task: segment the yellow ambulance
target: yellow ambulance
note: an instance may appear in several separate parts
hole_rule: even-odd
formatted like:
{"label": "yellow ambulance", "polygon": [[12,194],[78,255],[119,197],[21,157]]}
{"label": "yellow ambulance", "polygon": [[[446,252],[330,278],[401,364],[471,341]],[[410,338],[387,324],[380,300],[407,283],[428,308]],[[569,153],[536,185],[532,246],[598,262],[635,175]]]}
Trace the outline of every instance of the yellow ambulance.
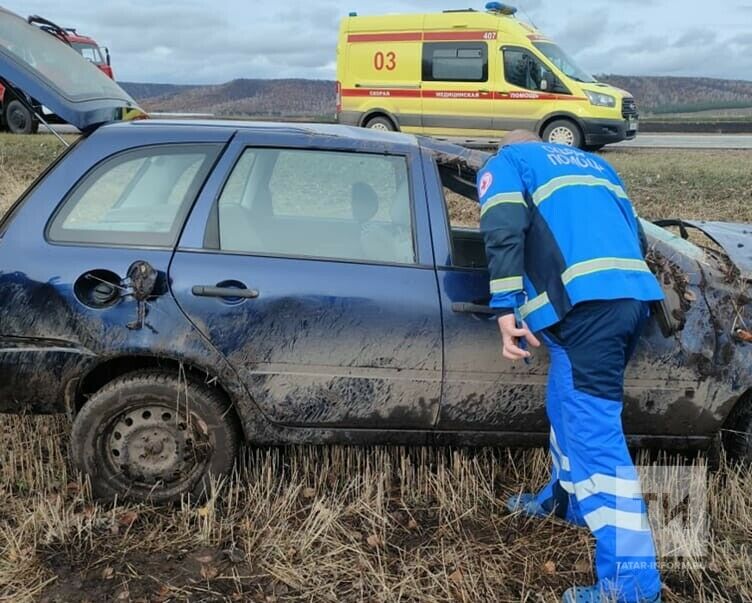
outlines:
{"label": "yellow ambulance", "polygon": [[558,46],[535,28],[515,18],[516,8],[492,1],[483,12],[470,9],[409,15],[363,16],[352,13],[341,22],[337,55],[337,115],[340,123],[384,130],[396,130],[458,140],[469,143],[498,139],[507,131],[523,128],[538,132],[545,140],[594,150],[606,144],[634,138],[638,129],[638,113],[634,99],[629,93],[596,80],[582,69]]}

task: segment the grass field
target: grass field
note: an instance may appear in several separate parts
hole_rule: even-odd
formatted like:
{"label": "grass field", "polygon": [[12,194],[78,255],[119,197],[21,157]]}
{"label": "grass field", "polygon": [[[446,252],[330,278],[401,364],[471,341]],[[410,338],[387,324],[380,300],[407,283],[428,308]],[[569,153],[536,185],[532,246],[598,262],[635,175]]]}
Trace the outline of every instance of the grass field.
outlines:
{"label": "grass field", "polygon": [[[523,453],[500,450],[301,448],[250,451],[240,474],[218,485],[207,504],[160,509],[142,505],[101,506],[67,463],[66,443],[69,429],[63,418],[0,416],[0,602],[187,601],[330,602],[555,602],[567,585],[592,583],[592,543],[587,533],[550,520],[536,521],[507,514],[502,503],[511,493],[538,487],[546,480],[547,460],[542,449]],[[604,155],[621,172],[640,212],[647,217],[686,217],[752,221],[750,164],[752,152],[613,150]],[[752,602],[752,470],[723,463],[707,479],[709,527],[706,555],[683,565],[665,566],[664,602]],[[50,136],[18,137],[0,136],[0,214],[61,148]],[[472,223],[475,208],[452,201],[455,220]],[[644,462],[678,465],[685,460],[643,458]]]}

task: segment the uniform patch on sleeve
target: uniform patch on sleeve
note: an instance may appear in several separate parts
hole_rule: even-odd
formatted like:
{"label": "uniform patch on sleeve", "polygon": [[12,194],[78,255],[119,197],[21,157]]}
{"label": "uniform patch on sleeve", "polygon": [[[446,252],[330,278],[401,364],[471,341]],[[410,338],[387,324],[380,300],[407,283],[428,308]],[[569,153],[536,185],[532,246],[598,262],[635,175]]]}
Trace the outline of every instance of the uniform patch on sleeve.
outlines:
{"label": "uniform patch on sleeve", "polygon": [[481,178],[478,187],[479,197],[483,198],[490,188],[493,182],[493,176],[491,172],[485,172]]}

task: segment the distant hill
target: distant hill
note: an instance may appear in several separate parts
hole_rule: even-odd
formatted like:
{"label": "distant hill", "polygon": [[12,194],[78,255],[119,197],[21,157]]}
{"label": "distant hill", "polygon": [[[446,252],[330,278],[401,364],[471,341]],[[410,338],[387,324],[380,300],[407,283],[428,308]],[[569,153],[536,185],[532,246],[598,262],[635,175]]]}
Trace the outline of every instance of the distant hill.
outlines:
{"label": "distant hill", "polygon": [[687,113],[699,111],[746,108],[752,106],[752,81],[703,78],[602,75],[598,79],[629,91],[634,95],[643,113],[665,114],[670,113]]}
{"label": "distant hill", "polygon": [[213,113],[219,116],[264,116],[277,117],[333,115],[335,110],[335,85],[333,81],[319,80],[293,79],[278,80],[238,79],[220,85],[202,86],[185,86],[153,84],[124,83],[123,87],[149,111],[162,112],[186,112]]}
{"label": "distant hill", "polygon": [[[218,116],[290,117],[311,117],[333,115],[335,107],[335,85],[333,81],[298,79],[262,80],[258,79],[238,79],[219,85],[189,85],[151,84],[124,82],[122,86],[148,110],[158,112],[185,112],[212,113]],[[708,78],[625,76],[609,75],[598,76],[600,80],[630,91],[636,98],[642,114],[688,113],[713,110],[752,108],[752,81],[714,79]]]}

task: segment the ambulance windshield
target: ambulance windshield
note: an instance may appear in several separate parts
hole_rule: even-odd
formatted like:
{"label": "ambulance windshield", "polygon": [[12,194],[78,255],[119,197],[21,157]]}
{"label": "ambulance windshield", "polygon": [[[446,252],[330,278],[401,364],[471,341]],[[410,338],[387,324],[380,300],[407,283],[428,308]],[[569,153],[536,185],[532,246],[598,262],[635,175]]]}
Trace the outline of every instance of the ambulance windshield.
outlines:
{"label": "ambulance windshield", "polygon": [[560,47],[553,43],[549,42],[534,42],[535,47],[539,50],[559,69],[567,76],[576,81],[586,83],[592,83],[596,81],[593,77],[578,66]]}

